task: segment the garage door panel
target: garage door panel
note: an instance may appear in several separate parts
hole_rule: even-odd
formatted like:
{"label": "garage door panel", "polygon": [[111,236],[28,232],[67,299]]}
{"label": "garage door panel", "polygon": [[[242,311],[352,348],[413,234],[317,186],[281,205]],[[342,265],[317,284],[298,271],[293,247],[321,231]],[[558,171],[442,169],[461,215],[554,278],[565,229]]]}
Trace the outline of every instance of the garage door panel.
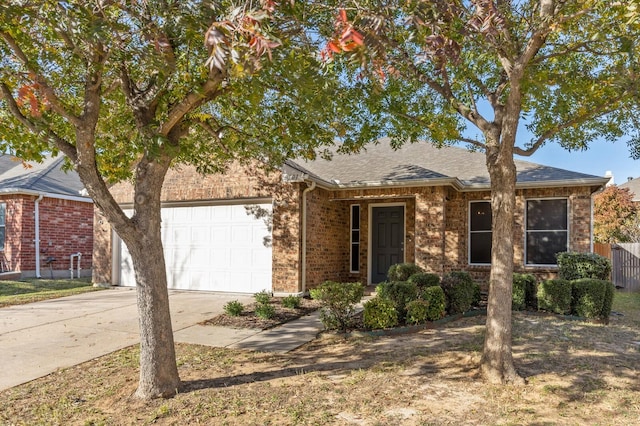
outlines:
{"label": "garage door panel", "polygon": [[[169,288],[252,293],[266,289],[271,290],[271,273],[272,249],[264,244],[265,237],[270,237],[270,233],[263,219],[258,219],[248,213],[244,205],[226,205],[220,206],[178,207],[164,208],[162,212],[162,233]],[[121,285],[135,285],[131,260],[126,249],[122,244],[121,257]],[[261,204],[261,208],[271,210],[270,204]]]}

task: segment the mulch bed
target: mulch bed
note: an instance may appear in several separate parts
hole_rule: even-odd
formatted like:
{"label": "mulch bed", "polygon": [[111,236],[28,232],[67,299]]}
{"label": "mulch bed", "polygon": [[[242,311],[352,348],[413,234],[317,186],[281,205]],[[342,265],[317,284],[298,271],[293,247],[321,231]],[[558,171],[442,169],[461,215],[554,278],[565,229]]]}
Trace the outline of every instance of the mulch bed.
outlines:
{"label": "mulch bed", "polygon": [[258,303],[252,303],[244,306],[244,310],[242,314],[238,316],[232,316],[225,313],[199,323],[203,325],[221,326],[237,328],[269,329],[309,314],[320,308],[320,302],[310,299],[302,298],[300,307],[295,309],[283,307],[281,298],[272,298],[270,303],[275,307],[275,316],[269,319],[265,319],[258,317],[255,313],[255,309]]}

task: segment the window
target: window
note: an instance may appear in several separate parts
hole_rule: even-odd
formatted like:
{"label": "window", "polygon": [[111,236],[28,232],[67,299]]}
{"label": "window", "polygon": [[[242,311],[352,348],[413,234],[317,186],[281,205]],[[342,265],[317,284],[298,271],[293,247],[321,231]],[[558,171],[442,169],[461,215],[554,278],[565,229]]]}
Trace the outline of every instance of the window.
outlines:
{"label": "window", "polygon": [[360,205],[351,205],[351,237],[350,241],[351,245],[350,249],[350,269],[353,274],[359,272],[360,266]]}
{"label": "window", "polygon": [[491,203],[488,201],[476,201],[470,202],[469,215],[469,264],[491,264],[492,235],[492,224]]}
{"label": "window", "polygon": [[6,220],[6,204],[4,203],[0,203],[0,250],[4,250],[5,246],[5,240]]}
{"label": "window", "polygon": [[525,247],[526,264],[533,265],[556,265],[557,261],[555,255],[560,252],[565,252],[568,248],[568,199],[533,199],[527,200],[526,213],[526,236]]}

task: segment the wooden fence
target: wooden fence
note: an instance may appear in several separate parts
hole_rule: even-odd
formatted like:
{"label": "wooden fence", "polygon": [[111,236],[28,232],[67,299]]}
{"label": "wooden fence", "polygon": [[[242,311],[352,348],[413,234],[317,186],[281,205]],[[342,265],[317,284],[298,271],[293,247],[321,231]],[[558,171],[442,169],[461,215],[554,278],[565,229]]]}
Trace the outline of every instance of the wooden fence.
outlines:
{"label": "wooden fence", "polygon": [[640,290],[640,243],[631,243],[609,244],[595,243],[593,252],[610,259],[612,263],[612,268],[611,279],[616,287],[629,291],[636,291]]}

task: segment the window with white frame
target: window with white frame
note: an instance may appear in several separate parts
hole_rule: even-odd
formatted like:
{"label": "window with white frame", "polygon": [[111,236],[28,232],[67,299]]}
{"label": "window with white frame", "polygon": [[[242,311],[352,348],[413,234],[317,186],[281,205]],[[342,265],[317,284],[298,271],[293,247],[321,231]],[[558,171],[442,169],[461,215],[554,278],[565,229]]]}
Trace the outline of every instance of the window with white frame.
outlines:
{"label": "window with white frame", "polygon": [[491,264],[492,235],[492,224],[491,203],[488,201],[471,201],[469,205],[469,264]]}
{"label": "window with white frame", "polygon": [[4,250],[5,246],[6,224],[6,203],[0,203],[0,250]]}
{"label": "window with white frame", "polygon": [[557,265],[556,253],[568,251],[569,228],[568,223],[568,199],[531,199],[526,201],[525,257],[527,265]]}
{"label": "window with white frame", "polygon": [[351,218],[351,223],[350,230],[351,228],[350,247],[350,271],[353,273],[358,273],[360,269],[360,205],[351,205],[351,210],[350,214]]}

